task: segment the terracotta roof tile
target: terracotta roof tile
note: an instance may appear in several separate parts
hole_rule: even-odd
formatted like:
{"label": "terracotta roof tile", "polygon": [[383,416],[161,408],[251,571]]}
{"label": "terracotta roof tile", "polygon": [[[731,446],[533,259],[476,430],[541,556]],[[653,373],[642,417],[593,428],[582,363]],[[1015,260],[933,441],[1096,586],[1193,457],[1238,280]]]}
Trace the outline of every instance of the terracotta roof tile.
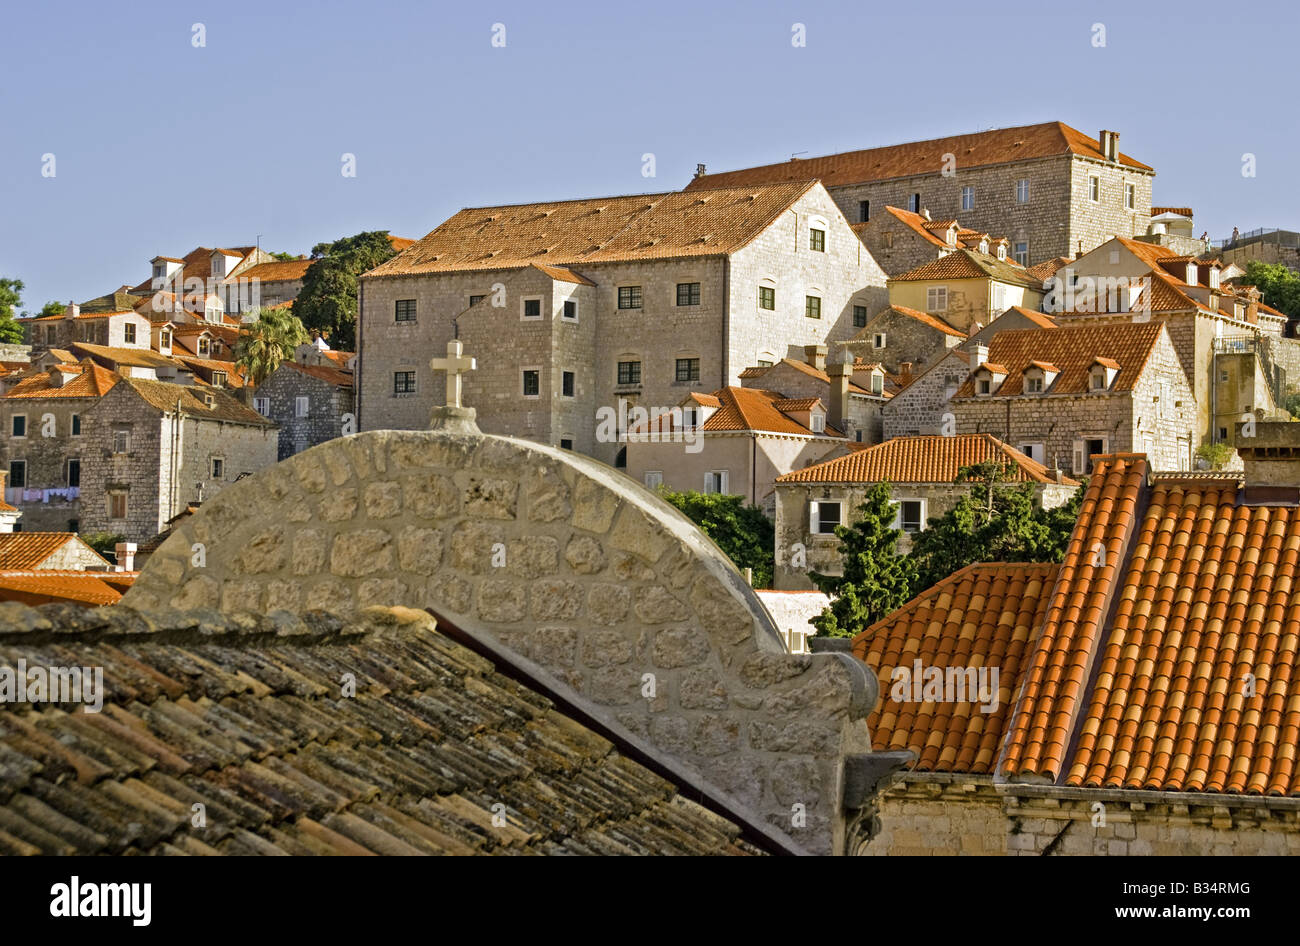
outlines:
{"label": "terracotta roof tile", "polygon": [[[959,167],[970,168],[1068,154],[1104,160],[1097,139],[1057,121],[1021,127],[992,130],[811,158],[802,158],[776,164],[705,175],[691,181],[686,191],[704,187],[739,186],[771,182],[820,180],[828,187],[923,174],[937,174],[943,165],[945,153],[955,155]],[[1150,167],[1122,153],[1119,161],[1128,167],[1149,171]]]}
{"label": "terracotta roof tile", "polygon": [[[962,434],[950,437],[928,435],[900,437],[780,476],[776,482],[853,482],[857,483],[894,482],[953,483],[961,467],[992,460],[1012,464],[1014,480],[1044,483],[1055,482],[1055,477],[1041,464],[988,434]],[[1065,485],[1078,486],[1076,481],[1064,478]]]}
{"label": "terracotta roof tile", "polygon": [[1072,258],[1059,256],[1026,268],[1025,272],[1034,279],[1045,281],[1053,277],[1061,267],[1068,265],[1072,262]]}
{"label": "terracotta roof tile", "polygon": [[[947,248],[949,244],[944,240],[934,235],[926,226],[927,222],[923,215],[887,205],[883,211],[910,229],[925,241],[935,246]],[[855,229],[868,226],[865,222],[863,224],[855,225]]]}
{"label": "terracotta roof tile", "polygon": [[956,329],[940,317],[901,305],[893,304],[870,320],[867,325],[854,336],[855,341],[870,340],[872,333],[872,324],[878,319],[892,312],[905,316],[947,335],[964,339],[967,338],[967,334]]}
{"label": "terracotta roof tile", "polygon": [[0,601],[16,601],[32,605],[49,603],[68,602],[95,607],[116,604],[139,573],[94,572],[61,570],[0,570]]}
{"label": "terracotta roof tile", "polygon": [[286,360],[282,364],[303,374],[320,379],[339,387],[351,388],[354,383],[353,372],[341,370],[335,367],[322,365],[306,365]]}
{"label": "terracotta roof tile", "polygon": [[25,532],[0,533],[0,569],[10,569],[24,570],[35,569],[70,541],[79,546],[85,546],[75,533],[67,532]]}
{"label": "terracotta roof tile", "polygon": [[248,268],[239,273],[236,278],[243,280],[255,279],[264,282],[291,281],[301,280],[314,261],[310,259],[278,261],[261,263]]}
{"label": "terracotta roof tile", "polygon": [[468,209],[460,211],[414,245],[366,274],[366,278],[427,273],[521,268],[535,264],[566,266],[608,262],[726,255],[746,245],[814,185],[807,181],[793,184],[761,185],[716,190],[637,195]]}
{"label": "terracotta roof tile", "polygon": [[[871,667],[881,682],[881,699],[867,722],[875,750],[911,749],[917,756],[917,770],[989,774],[993,771],[1020,681],[1025,656],[1041,624],[1057,570],[1054,564],[975,564],[958,571],[854,638],[851,652]],[[912,699],[917,671],[940,670],[972,668],[998,669],[997,689],[993,691],[991,674],[983,705],[977,691],[961,702],[930,702]],[[908,671],[901,688],[909,700],[894,699],[895,668]],[[981,705],[993,709],[983,713]]]}
{"label": "terracotta roof tile", "polygon": [[[161,411],[172,412],[176,410],[178,399],[184,413],[191,416],[259,426],[275,426],[272,422],[242,403],[225,389],[206,386],[202,387],[138,378],[124,378],[120,383],[127,385],[140,395],[148,404]],[[204,394],[214,397],[214,405],[209,408],[203,399]]]}
{"label": "terracotta roof tile", "polygon": [[553,280],[557,281],[589,286],[597,285],[589,279],[564,267],[533,263],[533,267]]}
{"label": "terracotta roof tile", "polygon": [[945,279],[990,278],[1003,282],[1041,289],[1041,281],[1028,275],[1027,271],[993,255],[966,248],[961,248],[899,275],[890,277],[889,282],[923,281]]}
{"label": "terracotta roof tile", "polygon": [[71,377],[61,386],[53,386],[49,371],[32,374],[21,379],[5,394],[0,397],[22,399],[101,397],[110,390],[121,378],[116,373],[100,366],[87,358],[82,363],[68,366],[78,372],[75,377]]}

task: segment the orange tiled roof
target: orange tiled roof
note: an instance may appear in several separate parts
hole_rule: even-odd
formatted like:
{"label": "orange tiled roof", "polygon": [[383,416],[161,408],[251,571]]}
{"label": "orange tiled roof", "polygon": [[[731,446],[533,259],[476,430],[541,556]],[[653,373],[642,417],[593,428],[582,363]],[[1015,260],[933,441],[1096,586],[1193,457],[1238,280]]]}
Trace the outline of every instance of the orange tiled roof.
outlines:
{"label": "orange tiled roof", "polygon": [[332,366],[322,365],[307,365],[285,360],[283,364],[303,374],[320,379],[339,387],[353,387],[354,377],[352,373]]}
{"label": "orange tiled roof", "polygon": [[132,584],[138,572],[95,572],[60,570],[2,570],[0,574],[0,601],[16,601],[29,604],[69,602],[90,606],[114,605]]}
{"label": "orange tiled roof", "polygon": [[1050,316],[1044,313],[1019,306],[1012,306],[1008,311],[1014,311],[1027,319],[1033,323],[1043,328],[1055,328],[1059,327],[1059,323]]}
{"label": "orange tiled roof", "polygon": [[1151,206],[1151,216],[1153,217],[1168,213],[1186,217],[1192,217],[1193,213],[1192,208],[1187,207]]}
{"label": "orange tiled roof", "polygon": [[[828,423],[823,433],[817,433],[788,416],[776,405],[781,402],[791,403],[780,393],[760,389],[729,386],[715,391],[711,395],[721,406],[698,429],[707,432],[755,431],[759,432],[824,437],[843,437],[842,433]],[[657,424],[652,419],[650,429],[663,431],[670,420],[666,414]],[[699,403],[708,403],[699,397],[691,395]],[[645,432],[639,428],[634,433]],[[820,399],[808,399],[814,402]]]}
{"label": "orange tiled roof", "polygon": [[81,543],[75,533],[65,532],[17,532],[13,533],[0,533],[0,569],[34,569],[69,542]]}
{"label": "orange tiled roof", "polygon": [[1031,266],[1025,270],[1027,274],[1035,279],[1045,281],[1053,277],[1060,268],[1073,262],[1070,257],[1059,256]]}
{"label": "orange tiled roof", "polygon": [[393,249],[399,253],[413,245],[418,241],[408,238],[397,237],[389,234],[388,239]]}
{"label": "orange tiled roof", "polygon": [[460,211],[402,253],[371,270],[365,277],[520,268],[536,264],[563,266],[621,261],[726,255],[746,245],[814,185],[809,181],[791,184],[588,199],[468,209]]}
{"label": "orange tiled roof", "polygon": [[82,363],[64,366],[78,371],[77,377],[70,378],[60,387],[53,386],[48,371],[32,374],[18,381],[12,389],[2,396],[6,398],[59,398],[100,397],[106,393],[120,380],[120,376],[86,358]]}
{"label": "orange tiled roof", "polygon": [[[1041,623],[1058,566],[1051,564],[974,564],[956,572],[853,639],[852,653],[871,667],[881,682],[881,700],[867,722],[875,749],[910,749],[917,755],[917,769],[977,773],[992,773],[1015,698],[1025,655]],[[895,668],[904,668],[914,678],[918,659],[922,670],[977,667],[998,668],[995,710],[985,714],[974,697],[964,702],[924,702],[894,700],[892,683]]]}
{"label": "orange tiled roof", "polygon": [[1145,456],[1138,454],[1117,454],[1097,461],[1051,595],[1039,638],[1026,665],[1024,684],[1008,735],[1007,753],[1002,768],[1005,773],[1057,776],[1064,767],[1071,734],[1084,701],[1108,606],[1121,578],[1125,544],[1138,515],[1139,496],[1149,470]]}
{"label": "orange tiled roof", "polygon": [[[214,249],[206,247],[197,247],[180,260],[168,257],[156,257],[171,262],[179,262],[183,264],[178,273],[173,274],[171,284],[185,290],[184,280],[195,279],[202,280],[206,291],[211,274],[211,256]],[[150,295],[154,292],[152,276],[128,291],[134,295]],[[233,248],[222,252],[234,255],[246,256],[256,250],[255,246]]]}
{"label": "orange tiled roof", "polygon": [[564,267],[532,263],[533,267],[553,280],[589,286],[597,285],[589,279]]}
{"label": "orange tiled roof", "polygon": [[954,328],[940,317],[901,305],[891,304],[888,308],[877,315],[861,330],[854,336],[854,340],[865,340],[871,337],[871,325],[877,319],[891,311],[915,320],[944,334],[964,339],[968,337],[966,333]]}
{"label": "orange tiled roof", "polygon": [[[805,159],[795,159],[781,163],[707,175],[692,180],[686,191],[705,187],[738,186],[775,182],[820,180],[828,187],[925,174],[937,174],[943,166],[946,154],[955,155],[959,168],[970,168],[1068,154],[1104,161],[1098,140],[1056,120],[1036,125],[985,131]],[[1152,171],[1150,167],[1121,152],[1120,163],[1139,170]]]}
{"label": "orange tiled roof", "polygon": [[[79,314],[73,318],[74,321],[103,319],[115,316],[134,314],[133,310],[123,310],[121,311],[99,311]],[[16,320],[23,323],[32,322],[46,322],[59,321],[66,318],[65,313],[33,318]]]}
{"label": "orange tiled roof", "polygon": [[[895,218],[929,243],[939,247],[947,248],[949,244],[944,240],[934,235],[926,226],[929,222],[920,214],[890,206],[885,206],[884,212]],[[855,229],[868,224],[855,225]]]}
{"label": "orange tiled roof", "polygon": [[960,248],[935,260],[930,261],[904,273],[891,277],[889,281],[920,281],[946,279],[992,278],[1000,281],[1041,289],[1041,282],[1028,275],[1025,270],[993,255],[966,248]]}
{"label": "orange tiled roof", "polygon": [[[1163,322],[1154,321],[1142,323],[1123,322],[1059,327],[1050,331],[1035,329],[1008,331],[995,334],[989,343],[988,363],[1006,367],[1006,376],[992,396],[1019,396],[1023,394],[1022,374],[1032,361],[1044,361],[1060,367],[1060,373],[1048,394],[1087,393],[1089,389],[1089,368],[1100,358],[1111,358],[1121,367],[1108,393],[1128,391],[1135,385],[1164,330]],[[969,377],[955,394],[955,398],[975,397],[974,381]]]}
{"label": "orange tiled roof", "polygon": [[[960,434],[949,437],[928,435],[897,437],[848,455],[825,461],[778,477],[776,482],[851,482],[855,483],[896,482],[953,483],[961,467],[993,460],[1012,464],[1014,481],[1043,483],[1055,482],[1055,476],[1048,473],[1046,467],[989,434]],[[1065,485],[1079,486],[1075,480],[1064,478]]]}
{"label": "orange tiled roof", "polygon": [[257,264],[239,273],[236,278],[243,280],[256,279],[262,282],[291,281],[302,280],[307,270],[315,260],[309,259],[301,260],[275,261]]}

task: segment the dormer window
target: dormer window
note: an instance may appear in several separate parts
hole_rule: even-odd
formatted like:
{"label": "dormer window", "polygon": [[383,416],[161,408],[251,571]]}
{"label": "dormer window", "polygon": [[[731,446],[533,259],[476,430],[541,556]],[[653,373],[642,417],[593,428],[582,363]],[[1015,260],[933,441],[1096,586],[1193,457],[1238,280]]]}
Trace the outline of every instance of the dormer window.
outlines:
{"label": "dormer window", "polygon": [[1209,271],[1209,288],[1216,289],[1220,287],[1220,270],[1216,267],[1211,267]]}
{"label": "dormer window", "polygon": [[933,313],[946,311],[948,304],[948,291],[946,287],[931,287],[927,289],[927,311]]}
{"label": "dormer window", "polygon": [[1090,386],[1091,390],[1096,391],[1104,390],[1108,387],[1105,368],[1097,367],[1092,370],[1090,377]]}
{"label": "dormer window", "polygon": [[227,373],[224,371],[214,371],[212,375],[212,385],[215,387],[225,387],[227,382]]}
{"label": "dormer window", "polygon": [[981,240],[978,246],[979,253],[987,254],[989,251],[989,244],[987,240]]}
{"label": "dormer window", "polygon": [[815,433],[823,433],[825,430],[825,415],[814,411],[810,416],[810,430]]}
{"label": "dormer window", "polygon": [[1028,394],[1041,394],[1050,388],[1059,373],[1058,369],[1050,363],[1034,361],[1026,368],[1023,375],[1023,393]]}
{"label": "dormer window", "polygon": [[154,264],[152,276],[154,281],[161,281],[165,275],[165,268],[163,264]]}
{"label": "dormer window", "polygon": [[870,389],[872,394],[879,396],[883,394],[883,374],[879,372],[871,372]]}
{"label": "dormer window", "polygon": [[200,337],[198,340],[198,354],[201,356],[206,356],[210,354],[211,348],[209,339],[205,337]]}
{"label": "dormer window", "polygon": [[999,243],[996,248],[996,258],[1000,260],[1005,260],[1007,255],[1006,246],[1004,243]]}
{"label": "dormer window", "polygon": [[1198,265],[1195,261],[1187,263],[1187,275],[1185,280],[1188,284],[1195,285],[1198,283]]}
{"label": "dormer window", "polygon": [[983,396],[991,395],[991,379],[987,377],[980,377],[976,383],[976,394]]}
{"label": "dormer window", "polygon": [[1044,380],[1041,373],[1031,375],[1027,375],[1024,379],[1024,389],[1025,393],[1034,394],[1041,394],[1044,389]]}
{"label": "dormer window", "polygon": [[169,350],[172,343],[172,338],[170,330],[161,330],[159,338],[159,348]]}

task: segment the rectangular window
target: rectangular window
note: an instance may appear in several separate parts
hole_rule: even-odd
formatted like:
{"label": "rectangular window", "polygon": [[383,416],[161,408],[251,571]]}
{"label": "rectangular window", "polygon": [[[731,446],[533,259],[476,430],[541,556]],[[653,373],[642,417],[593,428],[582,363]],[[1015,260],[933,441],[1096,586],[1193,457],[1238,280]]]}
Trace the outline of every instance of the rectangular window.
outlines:
{"label": "rectangular window", "polygon": [[1092,470],[1092,456],[1107,453],[1107,442],[1105,438],[1086,438],[1074,441],[1074,461],[1073,472],[1077,474],[1089,474]]}
{"label": "rectangular window", "polygon": [[806,296],[806,307],[805,314],[807,318],[821,319],[821,298],[814,296]]}
{"label": "rectangular window", "polygon": [[523,304],[522,317],[525,319],[540,319],[542,316],[542,300],[538,298],[523,299]]}
{"label": "rectangular window", "polygon": [[809,246],[811,251],[825,252],[825,230],[814,228],[810,228],[810,232]]}
{"label": "rectangular window", "polygon": [[810,530],[811,534],[833,535],[836,526],[842,524],[842,504],[838,502],[819,501],[810,503]]}
{"label": "rectangular window", "polygon": [[9,465],[9,470],[8,485],[11,487],[26,487],[26,461],[22,460],[12,460]]}
{"label": "rectangular window", "polygon": [[172,340],[170,331],[162,331],[160,334],[160,349],[169,349],[171,346]]}
{"label": "rectangular window", "polygon": [[1124,208],[1132,211],[1135,207],[1135,185],[1131,184],[1126,184],[1124,190]]}
{"label": "rectangular window", "polygon": [[640,309],[642,306],[642,294],[640,286],[623,286],[618,288],[618,301],[617,305],[618,309]]}
{"label": "rectangular window", "polygon": [[540,397],[540,371],[536,369],[530,369],[522,371],[522,392],[524,397]]}
{"label": "rectangular window", "polygon": [[577,321],[577,302],[573,300],[565,300],[563,304],[562,313],[562,318],[569,321]]}
{"label": "rectangular window", "polygon": [[901,528],[904,532],[913,533],[921,531],[924,526],[924,500],[904,500],[900,502],[899,516],[897,528]]}
{"label": "rectangular window", "polygon": [[859,222],[868,222],[870,219],[870,200],[859,200]]}
{"label": "rectangular window", "polygon": [[469,306],[472,307],[476,305],[485,298],[485,294],[473,294],[469,296]]}
{"label": "rectangular window", "polygon": [[394,394],[413,394],[416,390],[416,371],[400,371],[394,373]]}
{"label": "rectangular window", "polygon": [[646,488],[653,489],[660,487],[663,483],[663,471],[647,471],[644,476],[644,481]]}
{"label": "rectangular window", "polygon": [[1030,376],[1025,379],[1025,387],[1026,393],[1042,393],[1044,380],[1042,376]]}
{"label": "rectangular window", "polygon": [[80,458],[71,458],[67,460],[66,473],[66,485],[70,487],[80,487]]}
{"label": "rectangular window", "polygon": [[1039,463],[1045,463],[1045,451],[1043,442],[1021,443],[1018,448],[1020,452]]}
{"label": "rectangular window", "polygon": [[1099,176],[1093,175],[1089,177],[1089,199],[1093,202],[1100,202],[1100,180]]}
{"label": "rectangular window", "polygon": [[573,442],[571,438],[561,438],[560,443],[560,449],[571,450],[573,449]]}
{"label": "rectangular window", "polygon": [[1018,204],[1025,204],[1029,202],[1030,194],[1030,183],[1028,179],[1021,179],[1017,181],[1015,188],[1015,199]]}
{"label": "rectangular window", "polygon": [[416,321],[416,299],[395,300],[395,322],[401,322]]}
{"label": "rectangular window", "polygon": [[875,333],[873,337],[873,348],[878,349],[883,349],[886,347],[887,339],[886,333]]}
{"label": "rectangular window", "polygon": [[123,491],[116,491],[108,494],[109,519],[119,520],[127,518],[127,493]]}
{"label": "rectangular window", "polygon": [[567,397],[573,397],[575,393],[575,373],[570,371],[564,371],[562,374],[562,396]]}
{"label": "rectangular window", "polygon": [[1028,266],[1029,262],[1028,243],[1024,241],[1013,243],[1013,257],[1017,263],[1023,266]]}
{"label": "rectangular window", "polygon": [[1106,371],[1100,369],[1092,371],[1091,378],[1091,389],[1095,391],[1100,390],[1105,390],[1107,387]]}
{"label": "rectangular window", "polygon": [[867,319],[867,310],[865,306],[853,305],[853,327],[858,328],[866,327]]}
{"label": "rectangular window", "polygon": [[871,377],[870,389],[872,394],[879,396],[883,395],[883,375],[874,372]]}
{"label": "rectangular window", "polygon": [[295,399],[295,417],[304,418],[308,416],[309,410],[309,398],[306,396],[297,396]]}
{"label": "rectangular window", "polygon": [[942,312],[947,310],[948,295],[946,287],[931,287],[927,289],[927,312]]}
{"label": "rectangular window", "polygon": [[677,306],[696,306],[700,305],[700,283],[679,283],[676,287],[676,302]]}
{"label": "rectangular window", "polygon": [[270,408],[270,401],[269,397],[254,397],[254,409],[260,414],[265,417],[269,416]]}
{"label": "rectangular window", "polygon": [[726,494],[728,491],[728,471],[723,470],[721,471],[710,471],[704,474],[704,492],[707,494]]}
{"label": "rectangular window", "polygon": [[976,389],[978,394],[983,395],[987,395],[991,394],[991,381],[987,378],[980,378],[977,382]]}
{"label": "rectangular window", "polygon": [[211,383],[213,387],[225,387],[227,382],[227,373],[223,371],[213,371]]}
{"label": "rectangular window", "polygon": [[675,377],[677,382],[691,382],[700,380],[700,360],[697,358],[677,358],[675,366]]}
{"label": "rectangular window", "polygon": [[961,210],[966,211],[973,210],[975,206],[975,198],[973,186],[962,186],[961,195]]}
{"label": "rectangular window", "polygon": [[211,478],[215,480],[219,480],[223,479],[224,473],[224,458],[211,458]]}
{"label": "rectangular window", "polygon": [[71,417],[71,435],[75,437],[80,436],[82,432],[81,419],[80,414],[73,414]]}
{"label": "rectangular window", "polygon": [[767,310],[775,310],[775,289],[772,287],[764,287],[760,286],[758,290],[758,302],[759,308]]}
{"label": "rectangular window", "polygon": [[617,367],[617,383],[621,385],[641,384],[641,362],[637,361],[619,361]]}
{"label": "rectangular window", "polygon": [[814,433],[824,433],[825,429],[825,415],[818,413],[814,413],[810,415],[810,424],[809,429]]}
{"label": "rectangular window", "polygon": [[26,435],[26,415],[16,414],[12,418],[12,436],[15,438],[24,438]]}
{"label": "rectangular window", "polygon": [[124,330],[124,343],[129,345],[136,343],[136,326],[132,323],[128,323],[123,326]]}
{"label": "rectangular window", "polygon": [[908,211],[915,213],[919,213],[921,208],[921,195],[918,193],[914,193],[908,197]]}
{"label": "rectangular window", "polygon": [[116,455],[124,455],[130,453],[130,434],[129,430],[119,429],[113,432],[113,453]]}

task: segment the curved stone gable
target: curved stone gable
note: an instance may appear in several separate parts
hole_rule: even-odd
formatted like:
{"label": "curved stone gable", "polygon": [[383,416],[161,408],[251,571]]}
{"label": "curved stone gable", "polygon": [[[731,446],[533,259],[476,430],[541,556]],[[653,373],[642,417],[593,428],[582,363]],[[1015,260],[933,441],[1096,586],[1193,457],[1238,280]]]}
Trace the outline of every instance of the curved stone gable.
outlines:
{"label": "curved stone gable", "polygon": [[729,560],[679,512],[623,475],[587,457],[526,441],[461,432],[376,431],[330,441],[235,484],[207,503],[156,551],[123,603],[138,608],[210,608],[228,612],[320,609],[346,614],[371,605],[425,607],[461,629],[507,649],[612,725],[659,755],[699,773],[723,794],[810,851],[843,850],[841,771],[844,754],[870,749],[864,718],[874,702],[874,680],[865,666],[843,655],[790,656],[761,603]]}

